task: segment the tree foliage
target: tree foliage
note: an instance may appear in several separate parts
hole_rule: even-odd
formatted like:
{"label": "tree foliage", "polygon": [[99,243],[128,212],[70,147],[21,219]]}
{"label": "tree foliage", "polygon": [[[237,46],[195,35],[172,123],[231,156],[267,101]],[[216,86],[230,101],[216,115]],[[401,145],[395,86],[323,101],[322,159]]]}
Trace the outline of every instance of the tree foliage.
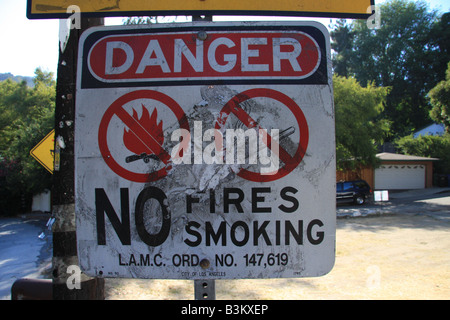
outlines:
{"label": "tree foliage", "polygon": [[430,113],[431,118],[437,122],[444,124],[448,133],[450,132],[450,62],[449,62],[446,73],[446,79],[438,83],[434,88],[430,90],[429,95],[431,104],[433,107]]}
{"label": "tree foliage", "polygon": [[441,173],[446,174],[450,173],[450,134],[447,133],[443,136],[432,136],[434,135],[421,136],[417,138],[413,138],[413,135],[409,135],[396,140],[396,144],[400,152],[406,154],[427,157],[439,158],[440,160],[434,163],[434,169],[436,173]]}
{"label": "tree foliage", "polygon": [[430,122],[429,113],[431,106],[427,98],[427,92],[445,77],[442,70],[450,59],[448,48],[450,39],[448,14],[439,16],[437,12],[429,9],[425,1],[392,0],[378,6],[381,13],[381,25],[379,29],[369,29],[364,20],[356,20],[348,24],[342,20],[337,23],[331,34],[333,40],[332,45],[335,52],[333,59],[335,73],[342,76],[353,76],[364,86],[369,83],[379,86],[391,88],[386,100],[382,116],[392,122],[393,132],[401,136],[426,125]]}
{"label": "tree foliage", "polygon": [[32,195],[38,193],[51,186],[51,175],[34,159],[30,155],[30,150],[54,128],[55,84],[52,73],[44,72],[38,68],[35,72],[34,82],[35,86],[31,88],[26,85],[25,81],[18,83],[8,80],[0,82],[0,192],[2,196],[1,208],[10,212],[19,209],[18,199],[23,198],[29,203]]}
{"label": "tree foliage", "polygon": [[388,121],[378,118],[383,110],[383,103],[388,92],[388,88],[378,87],[370,83],[367,87],[363,87],[353,78],[347,78],[334,75],[333,79],[336,125],[336,149],[337,165],[339,169],[351,168],[358,164],[375,165],[377,161],[376,157],[377,149],[377,145],[381,144],[388,133],[390,124]]}
{"label": "tree foliage", "polygon": [[336,23],[332,32],[331,35],[332,40],[331,47],[333,51],[333,65],[334,73],[340,76],[348,77],[351,72],[352,68],[352,61],[353,41],[354,33],[351,25],[347,24],[345,19],[339,19]]}

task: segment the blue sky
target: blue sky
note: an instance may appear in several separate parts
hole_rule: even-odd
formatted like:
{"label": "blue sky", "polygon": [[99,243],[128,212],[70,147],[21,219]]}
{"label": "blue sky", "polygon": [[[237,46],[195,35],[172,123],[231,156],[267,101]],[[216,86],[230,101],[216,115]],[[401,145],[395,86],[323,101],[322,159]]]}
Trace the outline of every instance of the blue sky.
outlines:
{"label": "blue sky", "polygon": [[[41,66],[42,69],[56,73],[58,57],[59,35],[59,20],[54,19],[50,20],[28,20],[26,17],[26,0],[0,0],[0,73],[10,72],[16,75],[29,76],[33,76],[36,68]],[[430,7],[443,12],[449,11],[450,7],[450,2],[447,0],[429,0]],[[121,24],[121,18],[107,20],[107,24]],[[330,19],[320,19],[321,22],[327,25]],[[375,0],[376,3],[380,3],[386,0],[380,1]],[[299,17],[298,20],[304,20]]]}

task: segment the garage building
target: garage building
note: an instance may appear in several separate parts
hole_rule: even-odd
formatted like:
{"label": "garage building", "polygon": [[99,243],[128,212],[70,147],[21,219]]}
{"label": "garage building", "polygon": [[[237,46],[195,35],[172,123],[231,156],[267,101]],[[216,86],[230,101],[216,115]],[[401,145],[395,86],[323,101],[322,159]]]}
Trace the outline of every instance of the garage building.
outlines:
{"label": "garage building", "polygon": [[370,166],[362,166],[350,171],[337,171],[337,181],[348,180],[355,180],[362,179],[368,182],[373,190],[389,190],[412,189],[419,189],[433,187],[433,162],[440,159],[390,153],[383,152],[376,155],[380,161],[380,165],[377,169]]}
{"label": "garage building", "polygon": [[389,190],[400,189],[420,189],[430,187],[432,186],[433,166],[433,161],[436,161],[440,159],[389,153],[380,153],[376,155],[381,161],[381,165],[374,170],[374,189],[385,189]]}

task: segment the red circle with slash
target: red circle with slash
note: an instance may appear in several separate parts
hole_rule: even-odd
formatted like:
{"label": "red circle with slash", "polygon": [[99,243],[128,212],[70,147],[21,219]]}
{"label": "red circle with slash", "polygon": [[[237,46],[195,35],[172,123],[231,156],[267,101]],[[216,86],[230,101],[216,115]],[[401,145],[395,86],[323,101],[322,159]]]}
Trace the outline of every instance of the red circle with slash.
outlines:
{"label": "red circle with slash", "polygon": [[[145,183],[158,180],[166,176],[168,172],[172,168],[171,163],[171,156],[157,141],[155,137],[141,126],[123,107],[128,102],[139,99],[150,99],[158,101],[162,103],[170,109],[175,115],[178,121],[180,128],[190,131],[186,115],[177,102],[168,96],[160,92],[151,90],[138,90],[126,94],[120,97],[109,106],[102,118],[100,123],[98,136],[99,148],[105,163],[118,175],[130,181]],[[111,119],[115,115],[138,137],[142,140],[147,142],[148,151],[154,154],[164,163],[164,167],[156,171],[148,173],[142,173],[134,172],[124,168],[112,157],[107,140],[107,130]]]}
{"label": "red circle with slash", "polygon": [[[284,166],[280,168],[275,174],[263,174],[254,172],[241,168],[237,175],[249,181],[260,182],[268,182],[277,180],[287,175],[299,165],[305,155],[309,139],[309,131],[306,119],[300,107],[289,97],[283,93],[272,89],[262,88],[255,88],[243,92],[233,97],[222,109],[216,122],[215,128],[219,129],[224,126],[230,114],[234,114],[243,124],[249,128],[263,129],[248,113],[241,108],[240,103],[253,98],[269,98],[277,100],[288,108],[294,116],[298,125],[300,132],[300,141],[293,157],[279,145],[279,159],[284,162]],[[271,148],[272,143],[276,143],[267,132],[267,146]]]}

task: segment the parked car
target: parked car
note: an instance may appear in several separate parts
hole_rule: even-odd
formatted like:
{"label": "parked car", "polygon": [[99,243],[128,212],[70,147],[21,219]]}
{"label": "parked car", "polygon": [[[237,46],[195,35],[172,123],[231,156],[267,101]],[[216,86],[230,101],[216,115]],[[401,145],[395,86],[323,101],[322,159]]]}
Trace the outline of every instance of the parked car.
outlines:
{"label": "parked car", "polygon": [[369,199],[371,195],[371,191],[370,187],[366,181],[362,180],[356,180],[354,181],[343,181],[337,182],[336,187],[336,199],[338,203],[343,202],[352,202],[356,204],[361,205],[365,203]]}

